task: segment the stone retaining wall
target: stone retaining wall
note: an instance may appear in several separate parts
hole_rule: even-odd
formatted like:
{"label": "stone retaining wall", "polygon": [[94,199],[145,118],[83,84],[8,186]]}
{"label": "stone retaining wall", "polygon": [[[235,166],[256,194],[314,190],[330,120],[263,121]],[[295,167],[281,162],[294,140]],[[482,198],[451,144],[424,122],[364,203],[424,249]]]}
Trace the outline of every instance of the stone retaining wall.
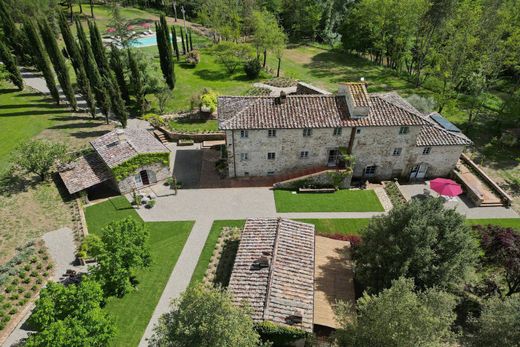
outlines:
{"label": "stone retaining wall", "polygon": [[189,133],[173,132],[162,127],[157,128],[166,135],[169,140],[173,141],[177,141],[180,139],[190,139],[198,143],[206,141],[210,141],[225,140],[225,132],[196,133]]}
{"label": "stone retaining wall", "polygon": [[[339,170],[327,170],[316,173],[276,183],[272,186],[276,189],[295,189],[299,188],[303,186],[328,186],[333,187],[335,183],[333,177]],[[348,176],[344,178],[338,188],[343,189],[349,188],[351,183],[352,175],[348,175]],[[345,171],[343,169],[338,172],[342,173]]]}

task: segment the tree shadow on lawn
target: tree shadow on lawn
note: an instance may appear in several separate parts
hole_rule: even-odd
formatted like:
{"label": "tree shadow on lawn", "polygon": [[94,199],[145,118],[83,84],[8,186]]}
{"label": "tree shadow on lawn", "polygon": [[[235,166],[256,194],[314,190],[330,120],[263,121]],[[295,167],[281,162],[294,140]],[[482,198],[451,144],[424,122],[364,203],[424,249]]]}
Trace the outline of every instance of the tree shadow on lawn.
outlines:
{"label": "tree shadow on lawn", "polygon": [[54,105],[49,103],[28,103],[24,104],[18,104],[0,105],[0,110],[5,109],[11,109],[30,108],[44,108],[59,109],[59,106]]}
{"label": "tree shadow on lawn", "polygon": [[18,92],[21,91],[17,88],[0,88],[0,94],[5,94]]}
{"label": "tree shadow on lawn", "polygon": [[240,241],[238,240],[226,240],[224,244],[220,258],[217,266],[214,280],[214,284],[221,285],[224,289],[228,286],[232,270],[238,249]]}
{"label": "tree shadow on lawn", "polygon": [[214,71],[207,69],[202,69],[194,72],[194,74],[204,80],[213,81],[218,81],[225,80],[229,79],[229,75],[223,71]]}
{"label": "tree shadow on lawn", "polygon": [[[52,126],[47,129],[68,129],[87,128],[93,128],[98,127],[103,125],[99,123],[83,122],[81,123],[66,123],[53,126]],[[68,118],[64,118],[60,120],[69,120]]]}
{"label": "tree shadow on lawn", "polygon": [[54,109],[56,110],[48,110],[36,111],[38,110],[30,111],[10,112],[2,114],[0,114],[0,117],[8,117],[27,116],[42,115],[57,114],[61,114],[70,113],[70,111],[68,110]]}
{"label": "tree shadow on lawn", "polygon": [[88,138],[92,138],[99,137],[108,133],[111,130],[100,130],[98,131],[80,131],[72,133],[70,135],[76,138],[81,139]]}

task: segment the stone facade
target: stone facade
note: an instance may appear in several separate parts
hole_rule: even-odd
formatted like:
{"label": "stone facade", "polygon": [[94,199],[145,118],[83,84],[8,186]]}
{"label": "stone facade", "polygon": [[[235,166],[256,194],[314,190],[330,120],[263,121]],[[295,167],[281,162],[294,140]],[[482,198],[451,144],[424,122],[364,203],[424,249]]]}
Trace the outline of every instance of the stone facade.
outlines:
{"label": "stone facade", "polygon": [[[247,130],[247,137],[241,137],[241,131],[230,130],[226,131],[229,173],[231,177],[248,176],[246,175],[256,176],[277,175],[295,169],[323,166],[327,166],[330,150],[348,146],[352,128],[342,128],[340,135],[334,135],[334,128],[312,129],[310,136],[303,136],[304,129],[277,129],[274,137],[268,137],[268,130]],[[275,159],[268,159],[268,153],[275,153]],[[302,158],[302,152],[308,152],[307,156]]]}
{"label": "stone facade", "polygon": [[170,172],[168,167],[161,163],[154,163],[147,165],[143,166],[136,170],[134,175],[129,176],[118,182],[117,183],[118,188],[121,193],[124,194],[128,193],[137,188],[142,188],[143,186],[138,187],[136,183],[135,175],[139,174],[141,171],[146,170],[149,178],[150,184],[154,184],[158,182],[166,180],[170,176]]}

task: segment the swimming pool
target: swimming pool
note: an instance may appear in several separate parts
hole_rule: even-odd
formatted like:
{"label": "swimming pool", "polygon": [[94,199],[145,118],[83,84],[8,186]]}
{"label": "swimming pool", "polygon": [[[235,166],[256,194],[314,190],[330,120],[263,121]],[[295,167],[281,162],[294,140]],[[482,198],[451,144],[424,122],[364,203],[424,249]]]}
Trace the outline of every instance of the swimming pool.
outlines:
{"label": "swimming pool", "polygon": [[[151,36],[142,37],[137,39],[132,42],[131,46],[136,47],[142,47],[153,46],[157,45],[156,36],[155,34]],[[177,41],[180,42],[180,38],[178,36]],[[171,41],[171,37],[170,35],[170,39]]]}
{"label": "swimming pool", "polygon": [[156,36],[157,35],[153,35],[153,36],[142,37],[137,39],[132,42],[132,46],[135,47],[141,47],[152,46],[157,45]]}

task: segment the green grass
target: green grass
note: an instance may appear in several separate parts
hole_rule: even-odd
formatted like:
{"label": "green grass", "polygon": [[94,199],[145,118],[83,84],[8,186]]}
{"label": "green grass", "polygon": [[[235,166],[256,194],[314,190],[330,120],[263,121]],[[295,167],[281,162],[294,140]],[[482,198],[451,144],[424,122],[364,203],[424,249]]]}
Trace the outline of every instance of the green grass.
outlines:
{"label": "green grass", "polygon": [[[110,314],[117,328],[116,337],[111,341],[111,346],[137,346],[143,334],[167,282],[192,228],[194,222],[188,221],[180,222],[149,222],[145,223],[150,232],[150,246],[153,263],[150,267],[137,271],[136,277],[139,282],[137,289],[121,298],[109,297],[104,309]],[[89,231],[94,234],[100,234],[103,227],[111,221],[131,216],[141,221],[139,216],[124,197],[118,197],[99,204],[87,207],[85,212]]]}
{"label": "green grass", "polygon": [[466,222],[469,225],[487,225],[489,224],[504,227],[516,229],[520,231],[520,218],[505,218],[501,219],[467,219]]}
{"label": "green grass", "polygon": [[27,89],[21,92],[4,82],[0,82],[0,168],[6,167],[11,152],[21,143],[40,133],[43,130],[57,123],[59,116],[65,114],[71,113],[62,107],[56,105],[42,95]]}
{"label": "green grass", "polygon": [[356,218],[346,219],[338,218],[336,219],[296,219],[299,221],[315,225],[316,233],[321,234],[347,234],[362,235],[362,229],[366,227],[371,220],[368,218]]}
{"label": "green grass", "polygon": [[223,227],[238,227],[243,228],[246,220],[217,220],[219,221],[214,221],[211,229],[205,244],[190,282],[190,285],[193,285],[201,281],[204,277],[206,270],[208,266],[216,244]]}
{"label": "green grass", "polygon": [[169,123],[170,128],[177,131],[184,132],[211,132],[218,131],[218,120],[197,120],[187,121],[171,120]]}
{"label": "green grass", "polygon": [[293,194],[293,191],[285,190],[275,190],[274,195],[277,212],[367,212],[371,211],[376,212],[385,211],[373,190],[339,190],[333,193],[311,193]]}

